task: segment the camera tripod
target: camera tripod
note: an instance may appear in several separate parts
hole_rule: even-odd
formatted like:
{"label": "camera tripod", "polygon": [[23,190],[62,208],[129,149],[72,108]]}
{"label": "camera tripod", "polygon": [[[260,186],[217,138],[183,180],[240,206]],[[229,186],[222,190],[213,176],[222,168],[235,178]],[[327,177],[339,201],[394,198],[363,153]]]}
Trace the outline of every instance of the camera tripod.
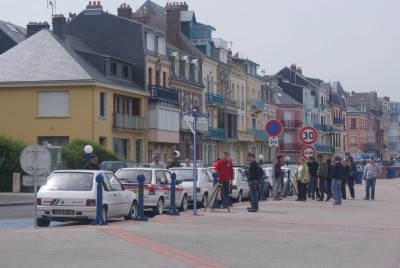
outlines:
{"label": "camera tripod", "polygon": [[288,176],[287,180],[284,185],[280,193],[279,197],[284,198],[285,196],[286,191],[287,189],[291,189],[296,195],[298,198],[298,193],[292,182],[290,178],[290,176]]}

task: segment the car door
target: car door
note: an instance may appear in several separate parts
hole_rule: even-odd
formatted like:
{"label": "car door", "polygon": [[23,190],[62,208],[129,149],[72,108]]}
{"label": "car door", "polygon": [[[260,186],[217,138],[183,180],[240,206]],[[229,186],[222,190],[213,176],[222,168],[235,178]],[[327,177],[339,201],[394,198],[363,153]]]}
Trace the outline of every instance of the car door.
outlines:
{"label": "car door", "polygon": [[[242,193],[243,198],[247,198],[250,196],[250,192],[248,183],[247,178],[244,174],[242,169],[238,168],[236,171],[237,180],[240,185],[240,189],[242,189]],[[239,187],[238,188],[239,190]]]}
{"label": "car door", "polygon": [[203,169],[202,171],[204,174],[204,178],[205,188],[210,196],[213,190],[213,179],[212,175],[214,173],[210,170],[208,169]]}
{"label": "car door", "polygon": [[106,174],[109,180],[111,188],[112,196],[114,204],[115,214],[112,215],[124,215],[130,210],[131,202],[130,198],[129,197],[125,192],[123,187],[118,179],[114,174],[110,173]]}

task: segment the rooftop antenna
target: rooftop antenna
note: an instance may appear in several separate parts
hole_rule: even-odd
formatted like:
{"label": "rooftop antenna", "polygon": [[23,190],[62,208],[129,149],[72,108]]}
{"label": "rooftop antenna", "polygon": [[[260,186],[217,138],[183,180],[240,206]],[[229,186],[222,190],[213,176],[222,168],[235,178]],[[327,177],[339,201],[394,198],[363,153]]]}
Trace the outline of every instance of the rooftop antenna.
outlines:
{"label": "rooftop antenna", "polygon": [[54,17],[54,13],[56,13],[56,0],[47,0],[47,7],[48,9],[50,5],[51,6],[52,12],[52,17]]}

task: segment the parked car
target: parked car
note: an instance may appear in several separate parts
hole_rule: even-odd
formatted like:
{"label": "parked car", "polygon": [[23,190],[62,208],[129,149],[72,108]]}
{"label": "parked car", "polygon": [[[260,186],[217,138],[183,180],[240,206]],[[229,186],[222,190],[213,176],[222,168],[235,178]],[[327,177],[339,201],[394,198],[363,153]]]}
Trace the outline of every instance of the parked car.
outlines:
{"label": "parked car", "polygon": [[102,190],[103,192],[103,203],[102,207],[103,219],[118,217],[123,217],[127,220],[134,218],[137,213],[137,198],[135,194],[130,191],[126,191],[117,178],[112,172],[101,170],[59,170],[51,173],[48,177],[47,184],[41,187],[37,195],[37,225],[40,227],[48,227],[51,221],[92,220],[96,218],[97,187],[96,178],[98,175],[102,175],[104,179]]}
{"label": "parked car", "polygon": [[248,199],[250,196],[250,189],[248,184],[247,177],[242,167],[234,167],[234,179],[232,180],[230,198],[238,202],[242,202],[242,199]]}
{"label": "parked car", "polygon": [[115,174],[117,170],[121,168],[134,167],[141,167],[141,164],[133,162],[115,161],[103,161],[100,165],[100,169],[102,170],[106,170],[111,171]]}
{"label": "parked car", "polygon": [[[155,214],[161,215],[165,208],[170,208],[171,177],[171,173],[168,169],[148,168],[121,168],[116,172],[116,176],[120,179],[124,187],[137,194],[138,192],[139,184],[137,180],[138,175],[143,174],[145,178],[144,185],[144,209],[151,208]],[[175,204],[176,208],[182,211],[186,211],[188,206],[188,195],[185,188],[181,185],[180,185],[178,180],[176,185]]]}
{"label": "parked car", "polygon": [[[196,168],[197,173],[196,192],[196,198],[197,202],[203,207],[205,207],[213,190],[213,182],[212,171],[207,168]],[[193,167],[188,167],[186,168],[170,168],[169,171],[176,174],[177,179],[187,191],[189,199],[188,198],[189,202],[193,203],[194,199],[193,188]]]}

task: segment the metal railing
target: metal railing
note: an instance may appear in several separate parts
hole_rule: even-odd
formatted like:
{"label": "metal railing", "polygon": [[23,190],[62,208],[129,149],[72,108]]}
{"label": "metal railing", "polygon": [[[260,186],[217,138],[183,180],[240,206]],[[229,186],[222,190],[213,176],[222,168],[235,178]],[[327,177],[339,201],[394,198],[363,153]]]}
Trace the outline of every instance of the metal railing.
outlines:
{"label": "metal railing", "polygon": [[149,100],[154,99],[163,101],[168,102],[174,104],[179,104],[179,93],[177,90],[160,86],[158,85],[150,85],[147,87],[149,94],[150,92]]}
{"label": "metal railing", "polygon": [[210,105],[223,106],[224,104],[224,98],[221,96],[214,93],[205,93],[205,103],[206,105]]}
{"label": "metal railing", "polygon": [[113,127],[116,128],[126,129],[135,130],[147,130],[147,118],[143,117],[130,115],[126,114],[113,114],[114,122]]}

